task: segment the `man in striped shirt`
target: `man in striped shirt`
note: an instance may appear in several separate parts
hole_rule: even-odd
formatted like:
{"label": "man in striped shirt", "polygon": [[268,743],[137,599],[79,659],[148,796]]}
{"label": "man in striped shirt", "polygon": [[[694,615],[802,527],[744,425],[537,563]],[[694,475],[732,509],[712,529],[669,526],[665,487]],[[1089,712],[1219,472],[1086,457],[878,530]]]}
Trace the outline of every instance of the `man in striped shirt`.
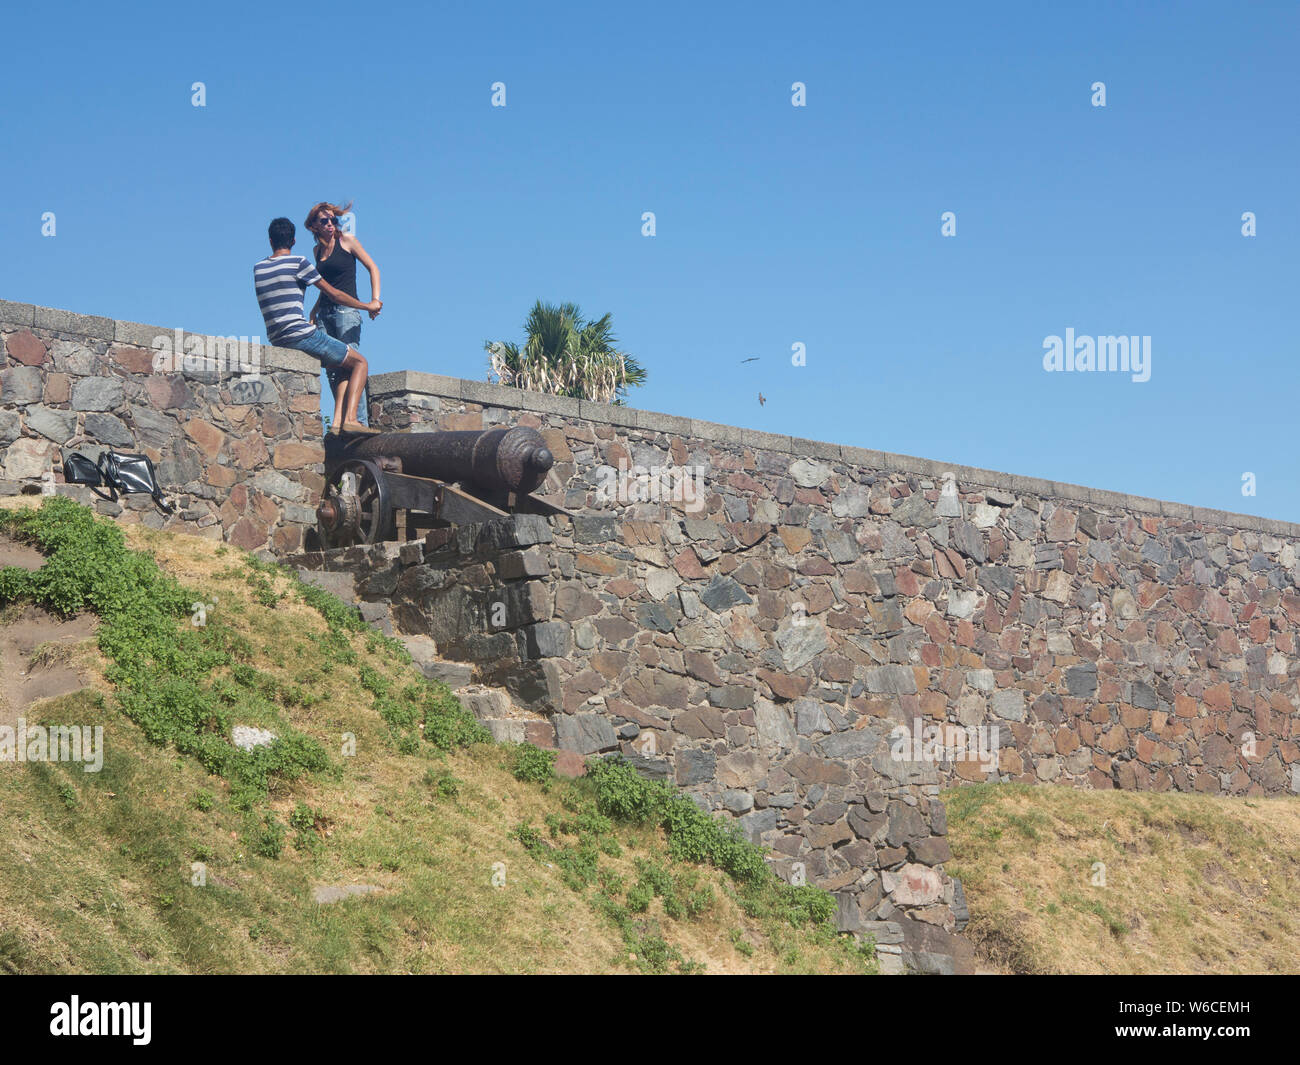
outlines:
{"label": "man in striped shirt", "polygon": [[361,354],[308,321],[303,312],[304,295],[307,285],[315,285],[336,304],[368,311],[378,311],[382,305],[376,300],[363,303],[325,282],[310,259],[292,253],[296,230],[290,219],[279,217],[271,222],[267,232],[273,253],[254,266],[255,288],[270,344],[301,350],[317,358],[326,369],[340,368],[345,374],[337,393],[333,423],[334,431],[364,431],[357,421],[357,409],[367,381],[368,364]]}

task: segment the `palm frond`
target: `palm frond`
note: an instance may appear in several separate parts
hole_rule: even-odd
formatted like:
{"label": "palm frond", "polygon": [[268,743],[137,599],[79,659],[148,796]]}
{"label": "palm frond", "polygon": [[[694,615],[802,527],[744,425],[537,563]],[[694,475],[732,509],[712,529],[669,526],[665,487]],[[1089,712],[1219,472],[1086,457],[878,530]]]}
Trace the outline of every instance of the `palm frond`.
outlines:
{"label": "palm frond", "polygon": [[646,371],[632,355],[615,350],[617,341],[612,329],[612,315],[608,313],[593,322],[584,321],[579,306],[572,303],[553,305],[537,300],[524,322],[525,339],[522,348],[508,342],[485,343],[491,373],[497,375],[499,382],[524,389],[608,403],[622,403],[627,388],[643,385],[647,377]]}

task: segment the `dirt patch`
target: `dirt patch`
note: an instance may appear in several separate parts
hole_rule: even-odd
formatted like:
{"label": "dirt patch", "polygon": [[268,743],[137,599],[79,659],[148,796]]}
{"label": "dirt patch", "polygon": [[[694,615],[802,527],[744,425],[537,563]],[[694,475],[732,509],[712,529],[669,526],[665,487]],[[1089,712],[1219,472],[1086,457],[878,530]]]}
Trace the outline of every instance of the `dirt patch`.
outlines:
{"label": "dirt patch", "polygon": [[1235,894],[1243,893],[1242,885],[1238,880],[1228,875],[1223,868],[1217,862],[1211,861],[1202,868],[1202,874],[1206,882],[1215,886],[1221,886]]}
{"label": "dirt patch", "polygon": [[34,605],[27,605],[7,618],[7,623],[0,630],[0,724],[13,724],[24,710],[36,701],[74,692],[86,686],[82,676],[69,660],[78,644],[94,635],[99,620],[92,614],[82,614],[70,619],[62,619]]}
{"label": "dirt patch", "polygon": [[1186,824],[1182,822],[1177,822],[1175,826],[1184,841],[1196,844],[1204,843],[1208,838],[1205,832],[1194,826]]}
{"label": "dirt patch", "polygon": [[0,533],[0,568],[7,566],[15,566],[26,570],[33,571],[40,569],[46,561],[45,556],[31,546],[18,543]]}

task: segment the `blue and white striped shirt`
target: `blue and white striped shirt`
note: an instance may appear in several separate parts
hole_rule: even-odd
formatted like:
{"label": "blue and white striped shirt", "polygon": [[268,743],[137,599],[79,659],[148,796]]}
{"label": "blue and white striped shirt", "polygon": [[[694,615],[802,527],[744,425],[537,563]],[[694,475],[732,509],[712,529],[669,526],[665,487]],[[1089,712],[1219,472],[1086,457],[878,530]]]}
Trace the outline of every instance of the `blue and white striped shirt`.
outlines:
{"label": "blue and white striped shirt", "polygon": [[321,277],[314,264],[303,256],[290,254],[261,260],[253,267],[256,293],[265,324],[268,342],[272,344],[284,344],[311,336],[317,328],[306,319],[303,312],[304,294],[307,286],[319,282]]}

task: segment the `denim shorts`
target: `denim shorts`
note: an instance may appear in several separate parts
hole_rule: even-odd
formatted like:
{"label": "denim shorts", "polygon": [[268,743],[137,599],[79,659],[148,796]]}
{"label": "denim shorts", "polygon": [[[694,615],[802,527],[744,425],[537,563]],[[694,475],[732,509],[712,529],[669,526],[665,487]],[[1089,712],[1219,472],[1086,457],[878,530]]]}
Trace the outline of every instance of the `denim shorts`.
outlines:
{"label": "denim shorts", "polygon": [[360,310],[344,307],[322,300],[317,315],[318,324],[324,328],[328,335],[353,347],[357,347],[360,343],[362,319]]}
{"label": "denim shorts", "polygon": [[304,352],[318,359],[327,370],[341,366],[348,355],[349,348],[347,344],[328,335],[323,328],[318,327],[312,335],[297,341],[291,342],[288,346]]}

